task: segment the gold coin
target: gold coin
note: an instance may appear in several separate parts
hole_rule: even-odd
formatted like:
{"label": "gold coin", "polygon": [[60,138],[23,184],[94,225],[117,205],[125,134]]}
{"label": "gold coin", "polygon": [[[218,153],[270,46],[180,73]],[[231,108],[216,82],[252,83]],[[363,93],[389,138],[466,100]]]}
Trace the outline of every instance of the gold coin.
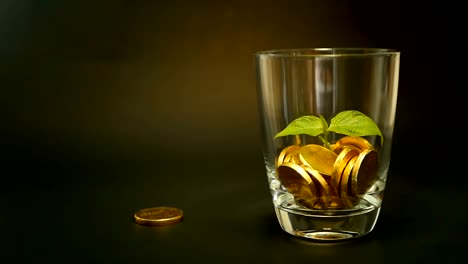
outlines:
{"label": "gold coin", "polygon": [[331,183],[333,188],[338,191],[339,187],[340,180],[345,169],[348,163],[351,159],[352,157],[357,156],[359,155],[359,151],[352,147],[347,146],[343,146],[342,150],[341,151],[337,157],[336,161],[335,161],[332,175],[332,179]]}
{"label": "gold coin", "polygon": [[282,185],[286,188],[289,193],[293,195],[296,201],[300,204],[306,207],[311,208],[315,205],[318,200],[317,196],[318,191],[312,179],[306,171],[299,165],[292,163],[286,162],[281,165],[277,168],[278,178]]}
{"label": "gold coin", "polygon": [[356,161],[358,158],[358,156],[353,156],[350,160],[346,166],[341,176],[339,191],[340,191],[340,196],[343,206],[350,208],[354,205],[353,204],[350,198],[349,187],[352,171],[354,170]]}
{"label": "gold coin", "polygon": [[160,226],[174,224],[180,222],[183,218],[183,211],[177,208],[171,207],[154,207],[142,209],[134,213],[134,220],[137,224],[144,225]]}
{"label": "gold coin", "polygon": [[339,154],[344,146],[353,147],[361,151],[363,151],[367,149],[374,149],[374,148],[370,142],[365,139],[361,137],[355,136],[345,136],[337,141],[334,146],[334,152]]}
{"label": "gold coin", "polygon": [[295,150],[299,150],[300,148],[300,146],[296,145],[292,145],[284,148],[280,153],[277,160],[277,165],[275,166],[279,167],[282,163],[286,162],[284,160],[287,155],[291,152]]}
{"label": "gold coin", "polygon": [[329,190],[331,199],[331,203],[329,207],[329,209],[337,209],[341,207],[341,203],[337,189],[333,187],[332,178],[333,177],[323,174],[320,175],[326,180]]}
{"label": "gold coin", "polygon": [[323,174],[332,175],[333,171],[334,164],[337,157],[337,154],[330,150],[322,146],[315,144],[309,144],[302,147],[300,153],[299,157],[302,163],[313,168],[314,169]]}
{"label": "gold coin", "polygon": [[300,158],[299,160],[300,148],[298,148],[290,151],[289,152],[284,159],[283,163],[290,162],[290,163],[294,163],[300,165],[301,163]]}
{"label": "gold coin", "polygon": [[331,194],[329,186],[327,182],[324,177],[320,174],[320,172],[310,167],[304,167],[306,171],[312,178],[316,184],[319,191],[320,202],[321,208],[327,209],[332,203]]}
{"label": "gold coin", "polygon": [[356,161],[352,174],[351,186],[351,190],[354,195],[360,195],[365,193],[372,185],[375,180],[377,175],[378,163],[378,153],[374,150],[369,149],[360,153]]}

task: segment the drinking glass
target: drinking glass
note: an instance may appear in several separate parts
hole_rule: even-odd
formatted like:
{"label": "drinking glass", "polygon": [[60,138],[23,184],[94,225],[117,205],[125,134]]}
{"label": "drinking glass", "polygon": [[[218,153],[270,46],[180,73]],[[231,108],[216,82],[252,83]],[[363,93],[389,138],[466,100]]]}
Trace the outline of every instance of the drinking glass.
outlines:
{"label": "drinking glass", "polygon": [[367,48],[308,48],[302,49],[268,50],[255,52],[258,105],[264,161],[274,209],[281,229],[292,235],[317,241],[339,241],[357,238],[367,234],[373,230],[380,212],[389,168],[397,102],[400,52],[393,49]]}

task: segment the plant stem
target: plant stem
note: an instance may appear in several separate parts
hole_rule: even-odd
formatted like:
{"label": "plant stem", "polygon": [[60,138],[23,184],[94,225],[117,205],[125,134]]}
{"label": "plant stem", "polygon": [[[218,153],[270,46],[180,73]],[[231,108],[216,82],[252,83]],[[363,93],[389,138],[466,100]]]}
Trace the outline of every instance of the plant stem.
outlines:
{"label": "plant stem", "polygon": [[320,120],[321,120],[323,131],[323,137],[321,137],[321,139],[323,143],[326,148],[330,149],[330,145],[328,141],[328,124],[323,115],[319,115]]}
{"label": "plant stem", "polygon": [[328,135],[324,134],[325,137],[319,136],[318,136],[321,141],[326,148],[330,149],[330,145],[326,137]]}
{"label": "plant stem", "polygon": [[325,131],[324,133],[323,140],[324,146],[329,149],[330,149],[330,145],[328,141],[328,131]]}

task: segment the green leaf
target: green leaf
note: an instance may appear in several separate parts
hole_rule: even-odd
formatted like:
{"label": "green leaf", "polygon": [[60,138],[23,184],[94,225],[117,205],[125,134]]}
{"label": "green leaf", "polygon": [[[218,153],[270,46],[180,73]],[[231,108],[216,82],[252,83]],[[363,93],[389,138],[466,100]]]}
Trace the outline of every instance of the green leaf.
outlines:
{"label": "green leaf", "polygon": [[306,134],[312,136],[316,136],[324,132],[327,129],[323,127],[321,119],[317,117],[312,115],[303,116],[296,119],[291,122],[286,128],[275,135],[275,138],[291,135]]}
{"label": "green leaf", "polygon": [[352,110],[348,110],[339,113],[331,119],[330,125],[327,131],[332,131],[334,132],[351,136],[363,136],[378,135],[381,137],[381,141],[383,144],[383,138],[380,130],[373,120],[359,111]]}

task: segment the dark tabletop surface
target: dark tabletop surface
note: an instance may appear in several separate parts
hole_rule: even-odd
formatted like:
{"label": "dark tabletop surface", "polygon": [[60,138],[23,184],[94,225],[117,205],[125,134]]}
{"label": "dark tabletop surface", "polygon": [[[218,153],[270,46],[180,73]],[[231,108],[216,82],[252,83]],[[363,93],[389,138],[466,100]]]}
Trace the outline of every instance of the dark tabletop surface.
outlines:
{"label": "dark tabletop surface", "polygon": [[[126,263],[199,262],[233,263],[242,262],[278,263],[312,261],[367,263],[412,263],[422,261],[466,261],[466,206],[467,196],[464,188],[452,183],[430,182],[456,175],[444,176],[444,171],[434,169],[441,176],[435,177],[427,176],[427,182],[419,182],[429,170],[418,171],[397,166],[405,162],[397,158],[390,174],[381,214],[374,231],[366,236],[352,241],[333,244],[312,242],[293,237],[281,230],[274,213],[263,169],[262,158],[258,155],[234,156],[224,153],[207,153],[199,155],[165,156],[151,162],[107,160],[61,164],[55,163],[18,164],[18,172],[34,174],[41,188],[32,190],[26,186],[24,191],[20,181],[16,182],[17,190],[1,193],[1,240],[2,258],[24,263],[57,263],[122,262]],[[150,227],[134,224],[132,214],[139,209],[156,206],[172,206],[183,209],[185,217],[181,222],[170,226]],[[414,176],[418,181],[406,180]],[[52,185],[51,177],[57,177]],[[67,176],[66,181],[58,179]]]}
{"label": "dark tabletop surface", "polygon": [[[380,2],[372,1],[314,1],[272,2],[238,1],[234,3],[199,1],[0,1],[0,132],[2,156],[0,160],[0,263],[318,263],[380,263],[467,262],[467,181],[464,127],[465,81],[461,82],[462,68],[455,65],[463,60],[452,52],[436,52],[451,49],[458,40],[462,18],[453,4],[410,4],[405,1]],[[256,105],[253,53],[260,50],[278,48],[326,47],[331,46],[368,46],[402,50],[399,94],[391,163],[381,214],[373,232],[361,238],[337,244],[316,243],[291,236],[281,229],[276,219],[264,169]],[[140,226],[133,222],[132,215],[140,208],[172,205],[184,211],[185,218],[177,224],[159,227]]]}

